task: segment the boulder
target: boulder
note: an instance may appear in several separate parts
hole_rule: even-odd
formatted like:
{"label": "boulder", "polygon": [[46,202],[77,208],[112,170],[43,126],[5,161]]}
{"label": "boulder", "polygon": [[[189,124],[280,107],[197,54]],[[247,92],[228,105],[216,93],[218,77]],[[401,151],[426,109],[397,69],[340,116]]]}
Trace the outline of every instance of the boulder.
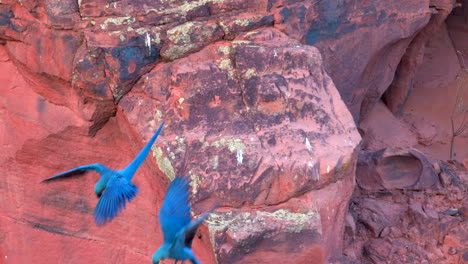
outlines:
{"label": "boulder", "polygon": [[431,187],[439,183],[438,176],[433,167],[423,153],[413,148],[408,149],[394,147],[396,148],[388,148],[373,152],[371,151],[364,151],[360,152],[356,172],[356,180],[360,188],[370,191],[403,189],[420,190]]}
{"label": "boulder", "polygon": [[[354,173],[360,139],[354,123],[367,115],[389,85],[399,62],[416,33],[427,24],[431,16],[428,1],[369,1],[349,2],[272,0],[268,1],[222,0],[169,1],[163,0],[40,0],[4,0],[0,5],[1,78],[8,84],[2,87],[0,131],[2,148],[0,164],[7,172],[0,182],[5,195],[0,208],[2,234],[0,240],[2,254],[14,262],[48,263],[54,256],[61,262],[146,262],[162,239],[156,215],[169,179],[187,173],[193,180],[194,214],[201,213],[210,202],[221,201],[221,207],[202,230],[193,247],[204,263],[229,262],[257,263],[288,256],[294,263],[326,262],[330,255],[341,255],[342,239],[349,198],[354,188]],[[135,178],[140,187],[140,194],[119,218],[104,229],[98,229],[92,225],[90,213],[96,201],[89,186],[93,183],[91,175],[73,180],[44,185],[36,184],[38,180],[75,166],[93,162],[100,162],[116,167],[132,158],[163,119],[168,124],[153,150],[153,157]]]}
{"label": "boulder", "polygon": [[[308,263],[313,255],[322,261],[341,247],[337,238],[342,236],[347,201],[353,189],[352,183],[355,154],[360,138],[351,116],[323,67],[321,56],[317,49],[304,45],[275,29],[262,29],[255,32],[242,34],[231,42],[210,44],[199,52],[169,63],[161,63],[138,83],[130,93],[121,100],[120,105],[131,126],[148,135],[163,120],[167,121],[161,146],[153,150],[160,169],[170,178],[185,173],[192,177],[195,209],[210,201],[219,200],[223,209],[207,220],[218,261],[225,263],[257,263],[287,256],[292,247],[296,247],[294,263]],[[316,193],[329,188],[341,189],[333,196],[316,198]],[[301,198],[309,201],[301,204],[291,200]],[[332,206],[336,202],[338,207]]]}
{"label": "boulder", "polygon": [[[136,174],[134,180],[139,189],[139,194],[115,220],[103,227],[96,227],[93,218],[93,212],[98,200],[93,191],[93,187],[98,178],[98,173],[89,172],[81,177],[74,177],[41,184],[40,180],[75,167],[98,162],[115,169],[121,168],[134,158],[149,137],[145,140],[125,123],[123,117],[112,118],[93,138],[88,137],[87,128],[90,123],[65,106],[52,103],[53,94],[35,92],[45,90],[44,84],[38,79],[26,79],[8,57],[3,46],[0,46],[0,83],[0,144],[3,148],[0,152],[0,165],[3,175],[0,179],[0,191],[2,195],[0,202],[0,250],[2,262],[10,263],[96,263],[117,262],[140,263],[148,262],[154,252],[162,242],[162,235],[156,213],[160,207],[168,181],[163,181],[157,175],[156,165],[153,159],[148,158]],[[204,263],[215,263],[206,229],[200,233],[204,236],[194,241],[195,252]]]}

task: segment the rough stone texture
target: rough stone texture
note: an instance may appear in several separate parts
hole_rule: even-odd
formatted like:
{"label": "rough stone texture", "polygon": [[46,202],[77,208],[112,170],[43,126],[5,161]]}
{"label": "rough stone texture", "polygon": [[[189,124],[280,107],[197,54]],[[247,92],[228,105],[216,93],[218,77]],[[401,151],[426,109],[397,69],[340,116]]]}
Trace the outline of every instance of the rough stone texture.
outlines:
{"label": "rough stone texture", "polygon": [[[402,108],[396,108],[396,114],[401,109],[401,118],[397,120],[381,102],[374,108],[367,118],[360,123],[363,136],[363,146],[367,151],[361,153],[357,168],[357,186],[350,204],[350,210],[345,231],[344,257],[333,263],[465,263],[468,259],[466,213],[468,202],[466,198],[468,166],[463,165],[466,156],[466,134],[457,138],[454,148],[455,152],[454,158],[462,161],[443,162],[437,159],[447,159],[451,132],[450,119],[458,88],[465,91],[468,76],[465,71],[458,71],[464,64],[464,56],[468,42],[467,28],[462,11],[458,8],[448,17],[448,36],[444,22],[437,26],[432,22],[413,41],[402,60],[391,88],[399,86],[404,104]],[[453,6],[453,1],[431,1],[431,5],[443,13]],[[426,158],[420,160],[406,151],[412,146],[420,150],[425,154]],[[429,173],[425,184],[416,190],[412,189],[421,178],[424,170]],[[420,41],[427,30],[435,30],[424,45]],[[399,146],[406,150],[394,153],[388,152],[389,146],[394,150]],[[387,155],[391,158],[385,167],[384,162]],[[407,91],[408,85],[414,88],[408,95]],[[467,98],[467,92],[462,92],[459,96]],[[454,47],[460,57],[455,57]],[[385,103],[391,107],[387,96]],[[451,82],[458,73],[456,81]],[[434,177],[434,173],[438,174],[438,179]],[[387,150],[378,151],[380,147]],[[414,47],[418,43],[420,49]],[[407,102],[403,99],[407,95]]]}
{"label": "rough stone texture", "polygon": [[[93,100],[95,104],[107,103],[113,98],[117,101],[130,90],[133,84],[156,63],[161,60],[173,60],[199,50],[210,43],[223,39],[232,39],[239,33],[253,30],[260,27],[273,26],[305,44],[317,46],[324,55],[326,68],[356,120],[361,116],[367,115],[393,79],[394,72],[406,48],[415,34],[428,23],[430,16],[429,1],[372,1],[356,2],[351,0],[334,3],[323,1],[250,1],[242,0],[152,1],[145,0],[131,1],[126,0],[118,1],[103,0],[99,1],[50,0],[36,1],[29,0],[20,2],[10,1],[1,4],[3,21],[0,26],[0,39],[8,40],[6,47],[21,63],[30,64],[33,71],[52,75],[68,80],[73,79],[73,87],[85,94],[87,98],[101,98],[104,102]],[[114,113],[109,110],[99,120],[99,125]],[[52,56],[38,56],[51,50],[56,50]],[[25,49],[29,52],[17,52]],[[59,29],[76,29],[74,31]]]}
{"label": "rough stone texture", "polygon": [[[412,147],[418,144],[418,138],[413,131],[411,126],[405,122],[395,117],[389,110],[384,103],[380,101],[375,106],[373,110],[369,114],[366,119],[362,120],[359,125],[360,130],[363,137],[362,149],[368,151],[377,151],[393,145],[397,143],[397,147]],[[423,129],[421,134],[425,131],[430,132],[430,129]],[[430,128],[430,122],[424,123]]]}
{"label": "rough stone texture", "polygon": [[[468,90],[466,86],[468,75],[466,69],[460,71],[460,67],[466,64],[464,59],[468,42],[467,26],[464,22],[464,17],[457,15],[459,7],[447,18],[447,26],[442,19],[453,5],[453,1],[434,1],[433,5],[435,13],[427,27],[422,30],[409,46],[406,54],[403,58],[396,73],[394,81],[384,97],[359,124],[363,138],[363,149],[374,151],[390,146],[401,147],[413,147],[423,151],[431,162],[441,159],[449,158],[451,137],[452,133],[451,119],[456,100],[461,98],[466,103],[468,99]],[[454,158],[461,160],[468,156],[468,149],[461,147],[468,144],[466,133],[456,138],[454,146]],[[463,114],[457,110],[454,117],[456,127],[462,122]],[[393,110],[396,115],[395,117],[389,109]],[[458,110],[464,107],[458,106]],[[391,100],[390,95],[395,97]],[[401,95],[400,99],[396,98]]]}
{"label": "rough stone texture", "polygon": [[[459,76],[450,85],[434,86],[429,82],[424,85],[415,86],[412,93],[404,107],[402,116],[402,120],[410,125],[414,135],[418,138],[418,145],[413,146],[428,155],[432,161],[440,159],[450,159],[450,143],[452,132],[452,127],[451,120],[453,116],[455,128],[461,126],[464,116],[463,107],[468,101],[468,70],[465,69],[459,72]],[[468,134],[466,130],[465,132],[455,138],[453,151],[454,151],[453,159],[464,160],[468,155],[468,149],[465,147],[468,143]],[[443,56],[434,53],[433,57]],[[438,82],[435,79],[430,82]],[[456,103],[457,99],[460,102]]]}
{"label": "rough stone texture", "polygon": [[[131,125],[144,132],[165,120],[169,120],[165,132],[171,137],[162,137],[164,147],[153,149],[160,167],[170,179],[177,174],[177,168],[186,168],[194,183],[195,200],[202,202],[217,199],[229,210],[214,214],[208,222],[218,260],[222,263],[254,263],[267,261],[288,254],[293,246],[292,241],[302,246],[294,250],[296,256],[295,263],[306,263],[311,256],[320,256],[321,262],[334,251],[340,248],[337,238],[341,233],[346,207],[337,208],[330,219],[324,220],[325,209],[317,204],[321,200],[325,203],[333,203],[325,199],[318,199],[313,202],[291,207],[284,203],[303,194],[352,178],[354,151],[360,139],[351,116],[342,102],[330,79],[324,71],[320,54],[315,48],[301,44],[276,30],[265,29],[241,35],[232,42],[226,42],[210,45],[197,53],[170,63],[161,63],[141,80],[128,95],[121,100],[120,104]],[[339,196],[331,199],[345,202],[352,189],[352,184],[341,191]],[[276,252],[264,256],[264,251]]]}
{"label": "rough stone texture", "polygon": [[436,189],[404,190],[368,191],[358,188],[350,203],[350,215],[357,224],[354,232],[348,226],[345,235],[345,248],[344,253],[349,259],[338,263],[380,263],[439,263],[443,264],[460,263],[466,263],[468,254],[466,210],[468,203],[467,195],[466,197],[468,169],[457,163],[440,162],[441,172],[451,176],[452,182]]}
{"label": "rough stone texture", "polygon": [[[223,263],[253,263],[278,261],[295,263],[326,262],[332,253],[340,257],[345,217],[354,183],[354,174],[359,138],[351,118],[357,121],[367,117],[391,82],[401,58],[416,35],[433,17],[430,5],[441,7],[442,1],[392,1],[196,0],[192,1],[140,0],[2,0],[0,6],[0,57],[4,84],[0,101],[1,163],[7,174],[0,181],[0,188],[7,191],[0,208],[1,225],[0,254],[21,263],[49,263],[52,252],[61,263],[124,262],[146,262],[162,239],[156,220],[156,213],[169,178],[186,172],[194,179],[195,213],[203,211],[209,203],[221,199],[222,207],[208,222],[210,233],[205,226],[193,247],[204,263],[215,263],[215,255]],[[116,167],[129,160],[144,143],[142,139],[150,136],[161,120],[168,121],[165,131],[153,150],[154,159],[146,163],[136,179],[141,191],[122,216],[104,229],[96,229],[89,219],[96,198],[91,195],[92,175],[52,185],[33,185],[24,179],[37,180],[77,165],[99,161]],[[374,240],[364,247],[377,255],[388,255],[388,242]],[[453,235],[447,237],[448,252],[458,257],[454,250],[458,237]],[[428,139],[430,132],[417,138]],[[383,228],[382,234],[393,233]],[[386,250],[379,250],[379,245],[385,245]]]}
{"label": "rough stone texture", "polygon": [[[394,78],[395,71],[406,49],[416,33],[422,29],[428,22],[431,16],[429,8],[429,1],[319,1],[312,9],[318,11],[310,16],[311,20],[310,26],[300,38],[309,45],[316,45],[323,54],[326,68],[351,112],[356,122],[365,118],[379,100]],[[401,23],[408,25],[401,28]],[[348,64],[348,67],[341,67]]]}
{"label": "rough stone texture", "polygon": [[[91,248],[94,243],[110,247],[99,259],[90,260],[96,251],[88,250],[85,257],[79,258],[82,250],[76,249],[69,261],[100,262],[117,251],[131,262],[139,262],[150,255],[161,239],[160,231],[146,219],[154,219],[160,202],[167,178],[148,175],[150,168],[142,169],[140,180],[149,183],[149,189],[141,188],[141,195],[152,190],[153,196],[147,195],[131,204],[124,215],[104,230],[98,230],[81,216],[66,212],[74,209],[89,215],[94,197],[80,191],[92,181],[69,180],[49,194],[54,200],[38,197],[38,191],[23,193],[28,186],[18,175],[36,180],[73,166],[99,161],[116,166],[131,156],[125,138],[113,138],[118,131],[134,135],[127,139],[138,139],[137,132],[148,137],[163,118],[169,122],[159,142],[165,144],[154,149],[157,164],[152,163],[152,171],[170,177],[183,173],[189,173],[194,180],[195,212],[201,212],[208,201],[222,199],[222,208],[219,216],[228,221],[225,213],[232,212],[232,219],[245,216],[255,222],[255,231],[248,240],[263,242],[251,246],[248,255],[242,245],[243,239],[224,241],[228,238],[220,227],[224,223],[208,222],[217,258],[227,263],[241,259],[248,262],[262,262],[291,251],[292,241],[301,241],[293,259],[307,264],[311,257],[322,263],[333,253],[340,254],[344,218],[353,187],[356,156],[355,149],[360,139],[351,117],[323,66],[320,53],[313,47],[304,45],[276,30],[254,30],[264,27],[273,27],[280,3],[254,3],[247,1],[194,1],[190,2],[144,1],[120,2],[92,1],[3,1],[0,37],[5,44],[4,56],[11,68],[13,62],[24,77],[27,92],[17,89],[2,100],[4,112],[16,121],[4,120],[6,136],[1,139],[9,149],[4,164],[9,164],[8,183],[21,181],[8,189],[19,194],[7,199],[1,215],[9,216],[6,233],[11,234],[22,223],[31,223],[21,238],[25,241],[41,236],[41,232],[52,233],[43,243],[53,249],[62,244],[72,247],[74,238],[89,241],[82,246]],[[9,234],[2,240],[13,246],[4,249],[5,255],[22,262],[46,262],[48,256],[35,251],[30,254],[17,255],[26,244]],[[64,190],[75,190],[75,198],[65,206],[53,206],[55,200],[61,199]],[[200,242],[197,251],[205,263],[214,263],[209,243],[200,248]],[[23,117],[42,129],[33,135],[25,132],[31,125],[17,125]],[[59,146],[63,149],[47,156],[46,164],[32,167],[39,162],[36,156],[55,151],[49,146]],[[11,199],[25,199],[29,205],[23,210],[15,211]],[[136,224],[141,228],[112,245],[115,239]],[[29,98],[28,108],[20,112],[16,104],[22,96]],[[74,153],[66,163],[63,157],[68,149]],[[275,236],[276,247],[272,248],[267,237]],[[74,199],[87,199],[86,208],[78,210],[83,203]],[[26,233],[30,228],[39,230],[29,237]],[[67,249],[59,253],[64,261]],[[52,188],[47,184],[33,188]],[[115,231],[119,224],[123,226],[120,232]],[[225,246],[231,246],[233,250],[224,251]],[[119,144],[120,151],[110,148]],[[94,146],[93,152],[83,146]],[[141,214],[136,220],[137,207]],[[97,137],[90,140],[85,134]],[[131,93],[125,96],[138,81]],[[133,99],[144,98],[146,102]],[[218,42],[225,39],[233,42]],[[120,103],[122,110],[114,103]]]}
{"label": "rough stone texture", "polygon": [[[459,52],[458,55],[461,62],[462,66],[466,67],[466,59],[468,52],[468,48],[465,44],[468,40],[468,34],[465,33],[468,27],[468,4],[467,0],[457,0],[458,4],[461,5],[456,8],[454,8],[453,13],[449,16],[447,20],[447,24],[449,29],[450,37],[452,38],[455,49]],[[461,56],[465,57],[464,62]]]}
{"label": "rough stone texture", "polygon": [[384,232],[384,228],[395,225],[397,224],[403,214],[407,211],[407,206],[381,200],[377,200],[368,198],[357,197],[353,199],[353,206],[359,207],[360,211],[356,211],[357,222],[365,226],[371,233],[374,238],[380,237],[381,233]]}
{"label": "rough stone texture", "polygon": [[438,181],[437,175],[432,165],[423,153],[415,149],[387,148],[375,152],[361,151],[359,156],[356,173],[356,180],[360,188],[371,191],[401,189],[411,189],[416,190],[428,188],[434,186]]}
{"label": "rough stone texture", "polygon": [[[144,143],[140,136],[123,121],[122,117],[114,118],[93,138],[88,137],[86,128],[89,123],[65,106],[55,104],[36,92],[48,88],[38,79],[31,78],[26,79],[7,56],[4,47],[0,47],[0,71],[6,75],[1,75],[0,98],[0,165],[3,175],[0,179],[0,191],[2,195],[0,202],[0,251],[2,263],[100,263],[111,262],[146,263],[162,241],[162,235],[158,224],[156,211],[163,197],[167,182],[158,177],[154,159],[148,159],[137,173],[135,181],[139,188],[139,195],[128,205],[126,210],[114,221],[101,229],[94,225],[92,214],[97,201],[92,188],[97,178],[97,173],[89,173],[81,177],[66,179],[49,184],[39,183],[40,179],[77,166],[99,162],[114,168],[118,168],[132,160]],[[210,247],[209,235],[204,230],[202,239],[196,239],[194,246],[196,252],[205,263],[214,263]]]}
{"label": "rough stone texture", "polygon": [[[456,53],[447,35],[448,33],[445,26],[445,20],[452,10],[456,0],[440,0],[431,2],[431,8],[433,15],[427,26],[422,29],[412,41],[404,55],[395,73],[395,77],[392,83],[384,95],[385,100],[388,107],[394,114],[401,115],[403,107],[411,93],[414,85],[427,86],[429,82],[435,87],[439,87],[447,84],[454,80],[460,68],[458,63],[454,65],[450,63],[457,60],[452,57],[456,57]],[[445,52],[436,51],[431,53],[431,46],[436,43],[438,49],[444,48]],[[423,59],[432,59],[434,62],[423,61]],[[433,71],[424,67],[435,67]],[[443,54],[443,56],[435,57],[434,54]],[[442,40],[442,45],[439,44],[438,40]],[[429,76],[428,72],[435,72]],[[442,37],[433,37],[437,34]],[[431,55],[425,57],[426,53]],[[444,74],[444,78],[439,77]]]}

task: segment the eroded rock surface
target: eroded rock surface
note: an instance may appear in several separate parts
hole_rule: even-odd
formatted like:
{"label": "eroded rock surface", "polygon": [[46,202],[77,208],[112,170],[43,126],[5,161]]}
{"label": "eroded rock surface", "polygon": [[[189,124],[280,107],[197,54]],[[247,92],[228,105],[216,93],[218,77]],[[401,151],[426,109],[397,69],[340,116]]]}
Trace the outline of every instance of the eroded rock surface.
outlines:
{"label": "eroded rock surface", "polygon": [[[5,0],[0,3],[1,78],[8,84],[2,87],[0,128],[2,149],[0,164],[8,170],[0,185],[6,193],[0,209],[2,232],[0,254],[20,262],[49,263],[51,251],[62,262],[146,262],[162,238],[155,219],[169,177],[184,173],[193,177],[194,213],[202,212],[210,203],[220,200],[222,208],[208,221],[194,247],[204,263],[233,263],[258,263],[272,261],[299,263],[325,263],[331,254],[341,255],[343,225],[354,183],[354,174],[359,136],[353,122],[367,116],[390,84],[403,54],[416,35],[430,20],[432,1],[373,1],[197,0],[193,1],[137,0],[65,0]],[[52,191],[41,185],[33,187],[26,179],[38,180],[70,167],[98,161],[117,167],[132,157],[163,119],[167,125],[153,152],[154,157],[136,177],[141,193],[121,217],[105,230],[96,229],[87,218],[95,200],[85,187],[92,185],[90,176],[58,183]],[[388,249],[388,243],[377,240],[366,247],[369,251],[387,255],[387,250],[379,251],[379,244]]]}
{"label": "eroded rock surface", "polygon": [[357,175],[356,180],[360,188],[370,191],[402,189],[420,190],[435,186],[438,182],[437,174],[432,165],[424,154],[416,149],[390,148],[386,148],[375,152],[367,151],[360,151],[356,173]]}
{"label": "eroded rock surface", "polygon": [[[74,167],[98,162],[115,169],[119,169],[133,159],[145,142],[141,137],[118,117],[112,119],[93,138],[89,138],[86,127],[91,125],[67,107],[53,103],[35,91],[44,88],[40,80],[24,78],[13,63],[6,55],[4,47],[0,47],[0,71],[6,75],[0,77],[1,86],[0,91],[0,144],[3,148],[0,152],[0,165],[3,175],[0,179],[0,191],[2,195],[0,202],[0,252],[3,263],[48,263],[52,262],[69,263],[98,263],[113,262],[146,263],[163,239],[158,223],[156,211],[160,206],[167,183],[155,170],[156,165],[153,159],[147,159],[135,176],[134,180],[139,189],[139,193],[116,220],[99,229],[93,222],[93,213],[97,200],[93,191],[93,187],[98,178],[97,173],[90,172],[83,176],[58,180],[49,184],[38,182],[44,178]],[[197,253],[205,263],[214,263],[208,234],[202,239],[196,239],[194,246]]]}
{"label": "eroded rock surface", "polygon": [[[331,202],[325,198],[292,207],[285,203],[306,193],[323,188],[336,182],[352,179],[356,147],[360,139],[351,116],[342,102],[331,80],[324,71],[320,54],[315,48],[303,45],[276,30],[266,29],[241,35],[233,41],[210,45],[197,53],[170,63],[161,63],[141,80],[131,92],[123,98],[120,104],[131,125],[143,132],[153,128],[163,120],[169,120],[165,130],[168,137],[161,138],[164,146],[153,150],[161,168],[170,179],[179,173],[187,173],[192,177],[195,199],[201,202],[219,199],[224,209],[217,213],[208,221],[218,260],[223,263],[233,263],[239,261],[251,263],[288,255],[289,249],[295,244],[298,263],[307,263],[307,256],[320,255],[320,263],[340,245],[331,246],[330,241],[335,241],[341,228],[328,230],[327,226],[338,227],[344,216],[343,208],[334,208],[333,217],[321,215],[325,209],[318,204]],[[343,188],[337,201],[346,200],[351,191],[352,184]],[[262,257],[264,249],[275,253]],[[298,245],[291,241],[301,241]]]}
{"label": "eroded rock surface", "polygon": [[431,2],[431,11],[433,14],[427,26],[422,29],[411,42],[402,59],[395,73],[395,77],[392,83],[386,92],[384,96],[388,107],[394,114],[401,115],[405,104],[410,96],[414,86],[422,86],[426,89],[433,87],[440,87],[453,81],[460,69],[460,65],[457,63],[456,52],[449,37],[445,24],[445,20],[452,10],[455,4],[454,0],[437,0]]}
{"label": "eroded rock surface", "polygon": [[[273,1],[217,0],[177,1],[117,1],[103,0],[99,1],[45,0],[41,1],[5,1],[1,4],[3,21],[0,26],[0,38],[6,41],[6,47],[18,62],[29,65],[34,72],[47,74],[72,82],[73,87],[96,105],[108,104],[111,99],[118,101],[128,92],[136,81],[157,63],[163,60],[173,60],[197,51],[209,44],[224,39],[233,39],[240,33],[254,30],[261,27],[274,27],[305,44],[317,46],[324,55],[326,68],[356,120],[368,114],[392,80],[394,72],[406,48],[416,33],[428,23],[431,14],[428,1],[376,1],[356,2],[348,1],[336,3],[305,1]],[[116,111],[107,107],[105,113],[94,117],[98,127]]]}
{"label": "eroded rock surface", "polygon": [[349,220],[346,225],[345,240],[345,254],[348,258],[346,263],[396,263],[463,263],[468,261],[466,208],[468,203],[466,196],[468,169],[458,162],[439,162],[435,164],[439,171],[439,178],[441,185],[426,188],[415,191],[411,190],[402,191],[400,190],[368,191],[361,189],[357,190],[351,202]]}

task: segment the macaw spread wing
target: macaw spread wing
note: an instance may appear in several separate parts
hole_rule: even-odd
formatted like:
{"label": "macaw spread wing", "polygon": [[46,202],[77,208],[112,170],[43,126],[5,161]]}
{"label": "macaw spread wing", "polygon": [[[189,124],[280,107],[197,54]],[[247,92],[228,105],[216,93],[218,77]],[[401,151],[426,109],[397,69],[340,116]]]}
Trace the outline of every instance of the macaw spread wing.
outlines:
{"label": "macaw spread wing", "polygon": [[105,171],[109,169],[103,165],[96,163],[97,164],[93,164],[81,166],[75,168],[58,174],[43,180],[41,181],[46,181],[54,179],[60,177],[74,176],[75,175],[81,174],[87,171],[93,171],[93,170],[101,174]]}
{"label": "macaw spread wing", "polygon": [[190,223],[190,212],[191,208],[189,202],[189,179],[186,177],[178,177],[173,180],[169,187],[163,202],[162,208],[160,209],[159,218],[164,237],[164,241],[168,243],[173,243],[176,236],[180,231]]}
{"label": "macaw spread wing", "polygon": [[191,248],[192,244],[192,242],[196,234],[196,232],[198,228],[205,219],[211,214],[212,210],[206,212],[198,217],[198,218],[192,221],[186,226],[184,227],[183,232],[181,232],[177,235],[182,235],[182,237],[176,239],[183,239],[180,241],[184,241],[184,245],[187,247]]}
{"label": "macaw spread wing", "polygon": [[121,176],[115,176],[110,179],[99,200],[94,212],[95,221],[97,225],[101,225],[107,222],[112,220],[121,210],[125,208],[127,200],[129,202],[136,196],[137,192],[137,188],[134,184],[130,182],[125,178]]}
{"label": "macaw spread wing", "polygon": [[138,169],[144,161],[146,158],[153,144],[156,140],[162,130],[163,126],[164,126],[165,122],[162,122],[162,123],[158,129],[152,137],[143,148],[131,163],[124,169],[120,172],[127,177],[127,179],[131,180]]}

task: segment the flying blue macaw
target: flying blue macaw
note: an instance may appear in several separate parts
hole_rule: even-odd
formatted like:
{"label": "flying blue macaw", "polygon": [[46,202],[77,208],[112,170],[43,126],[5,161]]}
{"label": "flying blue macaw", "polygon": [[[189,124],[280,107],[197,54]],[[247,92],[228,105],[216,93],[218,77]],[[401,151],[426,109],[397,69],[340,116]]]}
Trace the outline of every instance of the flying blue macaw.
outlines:
{"label": "flying blue macaw", "polygon": [[190,213],[191,207],[189,203],[189,185],[190,181],[188,177],[181,176],[174,179],[170,185],[164,199],[162,207],[159,213],[159,219],[163,233],[164,239],[163,245],[152,255],[152,264],[158,264],[161,259],[171,258],[175,260],[175,264],[180,260],[184,263],[185,260],[189,260],[194,264],[202,264],[194,255],[191,249],[193,240],[195,236],[198,227],[208,216],[213,210],[206,212],[191,222]]}
{"label": "flying blue macaw", "polygon": [[113,170],[101,164],[97,163],[78,167],[64,172],[43,180],[46,181],[58,178],[64,176],[71,176],[83,173],[87,171],[95,171],[100,174],[100,178],[94,187],[94,191],[99,198],[94,214],[95,223],[99,226],[104,224],[110,221],[125,208],[127,200],[129,203],[137,194],[137,188],[131,181],[134,175],[145,159],[149,152],[153,144],[163,128],[165,122],[163,122],[153,136],[136,157],[126,168],[118,171]]}

